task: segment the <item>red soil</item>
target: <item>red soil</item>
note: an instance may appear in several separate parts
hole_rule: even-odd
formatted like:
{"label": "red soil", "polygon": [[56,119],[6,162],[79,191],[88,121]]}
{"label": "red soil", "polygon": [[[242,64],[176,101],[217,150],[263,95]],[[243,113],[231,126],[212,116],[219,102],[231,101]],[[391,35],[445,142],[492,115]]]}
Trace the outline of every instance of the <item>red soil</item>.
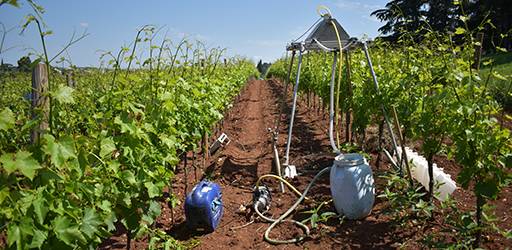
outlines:
{"label": "red soil", "polygon": [[[389,204],[386,200],[377,197],[372,213],[364,219],[355,221],[346,220],[341,223],[335,218],[319,224],[317,228],[311,230],[311,237],[300,244],[275,246],[264,241],[263,235],[269,224],[257,218],[252,224],[237,229],[255,218],[240,209],[251,204],[253,186],[259,176],[269,173],[274,173],[271,136],[267,128],[274,128],[279,112],[279,101],[282,94],[282,85],[275,81],[250,81],[226,116],[217,134],[224,132],[232,139],[231,143],[225,148],[209,159],[207,168],[197,168],[197,177],[192,166],[192,154],[189,155],[188,177],[184,172],[181,164],[172,185],[173,192],[183,201],[185,196],[185,179],[188,184],[187,191],[205,175],[222,186],[224,211],[221,223],[215,232],[208,234],[193,232],[186,228],[183,207],[183,203],[173,209],[173,222],[169,205],[163,202],[162,214],[158,220],[156,226],[163,229],[180,241],[198,241],[197,249],[220,249],[228,247],[235,249],[364,249],[393,249],[402,247],[415,249],[423,246],[417,242],[424,239],[425,235],[435,232],[446,237],[450,242],[450,233],[442,233],[442,218],[424,225],[404,228],[397,225],[385,212]],[[319,170],[332,164],[333,155],[328,144],[327,124],[326,113],[309,107],[303,99],[299,102],[290,156],[291,164],[295,165],[300,175],[290,182],[302,191]],[[323,201],[331,199],[328,178],[326,174],[312,189],[309,194],[310,200],[302,203],[292,217],[301,220],[308,217],[303,212],[314,208]],[[269,214],[276,218],[289,208],[298,198],[290,191],[280,193],[277,180],[264,181],[272,190],[272,202]],[[512,223],[512,189],[507,187],[493,204],[497,207],[496,212],[501,227],[510,230]],[[461,210],[474,210],[475,199],[470,191],[459,189],[453,194]],[[271,236],[286,239],[303,234],[300,229],[290,223],[283,223],[274,230]],[[495,234],[484,236],[483,248],[498,249],[512,246],[512,241]],[[117,249],[126,248],[126,237],[121,229],[118,233],[102,244],[101,249]],[[286,116],[289,112],[291,103],[288,96],[286,112],[282,117],[279,139],[280,157],[284,155],[287,126]],[[441,156],[436,158],[436,163],[454,177],[460,170],[460,166]],[[378,170],[374,167],[377,195],[383,192],[387,181],[378,176],[388,170],[388,164],[384,161]],[[147,239],[138,239],[131,242],[132,249],[142,249],[147,247]],[[371,165],[376,167],[377,152],[371,152]],[[322,208],[322,211],[335,211],[332,202]],[[376,139],[370,133],[369,141]]]}

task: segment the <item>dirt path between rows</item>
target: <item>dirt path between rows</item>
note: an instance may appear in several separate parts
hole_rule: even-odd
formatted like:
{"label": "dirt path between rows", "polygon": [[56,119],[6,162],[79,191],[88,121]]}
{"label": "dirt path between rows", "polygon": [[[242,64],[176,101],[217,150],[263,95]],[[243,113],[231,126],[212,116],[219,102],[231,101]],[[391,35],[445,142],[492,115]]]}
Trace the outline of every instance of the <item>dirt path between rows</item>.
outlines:
{"label": "dirt path between rows", "polygon": [[[283,87],[281,83],[272,80],[266,81],[259,80],[250,82],[226,117],[222,131],[234,140],[222,152],[211,159],[211,164],[206,171],[207,175],[222,186],[225,211],[220,226],[215,232],[205,235],[191,233],[182,223],[170,229],[171,235],[180,240],[198,239],[200,243],[196,249],[219,249],[227,247],[235,249],[397,249],[404,245],[408,248],[418,248],[422,246],[419,242],[429,233],[439,232],[440,228],[434,224],[407,230],[400,226],[386,213],[389,203],[382,198],[377,197],[371,215],[361,220],[352,221],[333,218],[311,229],[311,237],[302,243],[275,246],[264,241],[263,235],[269,224],[256,219],[254,223],[242,228],[237,228],[255,219],[240,211],[240,207],[251,203],[253,186],[259,176],[269,173],[274,173],[272,143],[268,128],[273,128],[279,116],[279,104],[283,94]],[[296,166],[300,175],[290,182],[300,190],[304,190],[316,173],[323,168],[331,165],[334,156],[331,152],[327,133],[328,121],[326,110],[318,109],[319,105],[310,105],[304,97],[299,99],[290,155],[290,163]],[[316,207],[322,202],[330,200],[329,177],[326,175],[317,182],[308,195],[312,200],[303,202],[291,218],[302,221],[309,216],[306,212]],[[369,131],[365,146],[371,159],[370,164],[373,168],[377,194],[381,194],[387,185],[386,180],[380,177],[385,172],[389,171],[389,165],[384,160],[377,169],[376,131]],[[272,204],[269,212],[274,218],[278,217],[296,201],[297,197],[288,189],[285,194],[280,192],[277,180],[264,181],[272,190]],[[284,112],[281,116],[281,124],[278,147],[280,156],[284,156],[287,133],[288,116],[291,110],[291,89],[289,89]],[[289,239],[300,235],[303,232],[294,225],[285,223],[278,226],[271,234],[272,238]],[[458,189],[454,194],[461,209],[471,209],[473,203],[468,201],[472,196],[470,191]],[[510,218],[510,200],[501,198],[496,211],[498,217],[507,222]],[[491,238],[483,246],[487,248],[500,248],[509,244],[508,240]],[[459,167],[453,168],[454,161],[440,158],[436,161],[447,169],[453,176],[457,175]],[[332,202],[324,206],[320,212],[335,211]],[[506,197],[510,196],[508,187],[502,194]],[[340,140],[344,140],[342,133]],[[184,220],[183,216],[178,220]]]}
{"label": "dirt path between rows", "polygon": [[[269,224],[256,219],[254,223],[242,228],[237,228],[255,219],[239,209],[251,203],[253,186],[259,176],[269,173],[274,173],[272,145],[268,128],[273,128],[279,115],[279,104],[283,91],[281,83],[273,81],[251,81],[226,117],[222,131],[233,140],[220,154],[214,157],[205,174],[222,186],[225,210],[220,226],[215,232],[205,235],[195,234],[185,227],[183,215],[176,220],[178,224],[171,227],[170,232],[176,239],[185,241],[194,238],[200,241],[199,249],[216,249],[227,247],[238,249],[339,249],[344,246],[359,248],[371,247],[392,248],[394,241],[390,239],[390,222],[379,220],[379,214],[373,215],[362,221],[341,222],[336,217],[311,229],[311,238],[300,244],[275,246],[264,241],[263,235]],[[297,167],[299,176],[290,182],[302,191],[319,170],[332,164],[333,155],[328,143],[327,130],[327,117],[325,112],[309,107],[303,101],[298,104],[289,162]],[[317,182],[308,195],[311,199],[300,206],[292,218],[299,220],[307,218],[307,212],[320,204],[321,201],[330,201],[329,177],[326,175]],[[272,190],[272,201],[270,214],[274,218],[285,212],[298,198],[288,190],[284,193],[279,192],[278,182],[274,180],[264,180]],[[279,139],[279,149],[281,157],[284,156],[288,118],[291,108],[291,94],[288,98],[282,117]],[[293,224],[282,223],[271,234],[272,238],[288,239],[298,236],[303,232]],[[180,189],[183,176],[179,173],[175,188],[180,194],[185,193]],[[328,203],[321,211],[334,211],[333,203]],[[378,198],[374,207],[377,211],[382,208],[382,203]],[[177,208],[174,213],[182,215],[182,208]]]}
{"label": "dirt path between rows", "polygon": [[[222,131],[231,139],[231,143],[211,157],[205,167],[199,159],[193,164],[192,153],[188,154],[187,176],[184,170],[183,161],[177,168],[176,175],[171,187],[173,192],[182,203],[173,209],[173,213],[166,202],[162,202],[162,214],[157,220],[156,227],[164,230],[176,239],[201,249],[395,249],[405,245],[408,248],[420,248],[426,234],[439,231],[440,227],[433,224],[427,224],[421,227],[407,226],[407,230],[396,224],[386,212],[390,203],[377,196],[372,213],[362,220],[351,221],[332,218],[311,229],[310,238],[300,244],[272,245],[263,240],[263,235],[269,224],[247,213],[243,208],[251,204],[253,187],[258,177],[268,173],[274,173],[272,145],[271,136],[268,129],[274,127],[280,112],[280,99],[283,94],[283,85],[276,81],[253,80],[246,85],[234,103],[233,107],[227,112],[218,132],[213,137],[219,136]],[[319,107],[319,101],[314,98],[309,106],[304,97],[299,100],[290,155],[290,164],[296,165],[299,176],[290,181],[299,190],[304,190],[315,174],[323,168],[331,165],[334,156],[331,152],[327,132],[327,113]],[[203,178],[207,178],[221,185],[223,195],[224,213],[220,225],[214,232],[207,234],[192,231],[186,227],[183,205],[186,193]],[[308,195],[311,200],[303,202],[291,217],[301,221],[309,216],[307,212],[318,206],[321,202],[330,200],[329,177],[326,175],[315,184]],[[284,193],[279,192],[278,182],[274,180],[263,180],[271,188],[272,200],[269,216],[276,218],[284,212],[296,201],[297,197],[289,189]],[[375,143],[376,132],[369,129],[365,147],[371,159],[370,164],[373,168],[377,194],[381,194],[387,185],[385,180],[379,176],[389,170],[389,165],[384,161],[378,169],[376,163],[377,155]],[[511,188],[507,188],[497,202],[497,214],[506,228],[510,220]],[[278,143],[279,153],[283,158],[285,148],[288,117],[291,109],[291,97],[289,93],[282,117]],[[302,231],[292,224],[284,223],[277,226],[271,234],[272,238],[288,239],[301,235]],[[102,249],[126,249],[126,237],[121,230],[103,244]],[[459,208],[471,210],[473,196],[470,191],[459,189],[454,194]],[[438,157],[435,161],[455,177],[460,169],[454,162],[443,157]],[[484,246],[490,248],[501,248],[510,244],[511,240],[491,239]],[[131,249],[145,249],[149,245],[147,238],[131,241]],[[335,211],[332,201],[323,207],[320,212]],[[186,191],[184,183],[188,183]]]}
{"label": "dirt path between rows", "polygon": [[[269,224],[257,219],[251,224],[245,227],[240,227],[255,219],[239,208],[252,204],[252,189],[259,176],[269,173],[274,173],[272,145],[269,128],[274,128],[276,120],[279,116],[279,104],[283,89],[281,83],[259,80],[250,82],[226,117],[222,131],[233,140],[222,152],[212,158],[205,174],[221,185],[223,193],[224,213],[220,226],[215,232],[205,235],[195,234],[184,226],[184,216],[178,217],[178,224],[170,229],[171,235],[180,240],[187,240],[194,237],[200,241],[199,249],[218,249],[224,247],[230,247],[236,249],[264,249],[268,248],[287,249],[296,249],[326,247],[330,248],[339,244],[327,237],[321,238],[298,245],[287,245],[273,246],[263,240],[263,235]],[[294,128],[295,133],[292,139],[292,149],[290,155],[291,163],[297,166],[298,172],[302,175],[291,181],[299,190],[303,190],[318,170],[329,165],[331,157],[326,139],[327,131],[322,127],[314,127],[313,123],[317,120],[311,120],[310,110],[304,110],[299,107]],[[286,210],[298,198],[288,190],[284,194],[278,191],[278,181],[272,180],[263,181],[272,189],[272,202],[270,212],[272,216],[277,217]],[[284,223],[278,226],[271,236],[284,239],[297,236],[303,232],[293,225]],[[311,198],[325,199],[329,198],[328,178],[323,178],[311,191]],[[290,111],[290,105],[287,105],[282,117],[279,139],[280,156],[284,155],[287,126],[287,115]],[[295,214],[295,219],[303,219],[306,215],[299,212]],[[301,211],[309,210],[311,203],[300,207]],[[179,208],[177,214],[182,214]],[[180,189],[179,184],[175,190]],[[180,183],[182,179],[175,182]]]}

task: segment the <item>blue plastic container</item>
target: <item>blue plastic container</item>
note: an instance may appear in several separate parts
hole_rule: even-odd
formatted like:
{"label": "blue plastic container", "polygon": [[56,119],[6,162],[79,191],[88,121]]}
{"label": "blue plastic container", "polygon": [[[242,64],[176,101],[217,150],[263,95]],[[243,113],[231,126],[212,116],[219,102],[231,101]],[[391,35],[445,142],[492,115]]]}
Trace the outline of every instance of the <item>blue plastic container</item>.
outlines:
{"label": "blue plastic container", "polygon": [[220,186],[215,183],[204,180],[195,186],[187,196],[185,202],[185,209],[186,221],[189,228],[194,229],[202,229],[208,232],[212,232],[216,229],[220,222],[223,212],[222,194]]}

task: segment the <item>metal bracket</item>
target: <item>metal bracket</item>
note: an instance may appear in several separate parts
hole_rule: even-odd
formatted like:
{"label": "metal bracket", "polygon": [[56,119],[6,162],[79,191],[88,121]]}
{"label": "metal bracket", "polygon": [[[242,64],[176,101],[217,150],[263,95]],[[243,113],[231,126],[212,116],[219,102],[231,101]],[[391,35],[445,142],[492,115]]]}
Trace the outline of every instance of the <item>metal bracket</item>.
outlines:
{"label": "metal bracket", "polygon": [[228,145],[231,141],[225,133],[222,133],[212,145],[210,146],[209,151],[210,156],[214,154],[220,147],[224,147]]}
{"label": "metal bracket", "polygon": [[284,177],[292,179],[296,177],[297,175],[297,173],[295,165],[285,165]]}

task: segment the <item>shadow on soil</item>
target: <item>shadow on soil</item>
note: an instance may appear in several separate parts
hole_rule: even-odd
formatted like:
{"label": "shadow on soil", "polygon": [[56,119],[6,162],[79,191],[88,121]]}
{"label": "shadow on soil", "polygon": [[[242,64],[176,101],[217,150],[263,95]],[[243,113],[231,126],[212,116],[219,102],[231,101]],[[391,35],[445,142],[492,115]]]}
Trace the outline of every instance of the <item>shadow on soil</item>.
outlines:
{"label": "shadow on soil", "polygon": [[238,182],[244,185],[251,185],[255,183],[257,179],[257,163],[251,164],[246,164],[240,163],[231,157],[228,156],[224,161],[221,167],[222,178],[230,182]]}
{"label": "shadow on soil", "polygon": [[181,241],[186,241],[197,236],[201,236],[209,233],[210,232],[193,230],[188,227],[185,221],[173,226],[167,233],[173,237],[174,238]]}
{"label": "shadow on soil", "polygon": [[[293,135],[292,139],[291,146],[292,153],[296,153],[298,157],[317,154],[323,154],[331,149],[326,148],[324,142],[315,138],[316,135],[311,125],[303,120],[301,114],[302,114],[299,110],[295,115],[293,130]],[[292,106],[291,101],[287,101],[284,106],[284,112],[286,118],[280,122],[281,126],[280,131],[282,136],[287,137],[288,125],[289,120],[288,118],[291,112]],[[270,80],[268,82],[272,93],[277,100],[281,100],[284,90],[282,85]],[[279,102],[278,105],[282,105]],[[320,165],[322,162],[319,162]]]}
{"label": "shadow on soil", "polygon": [[[295,122],[293,130],[292,147],[291,159],[296,162],[297,170],[302,174],[297,178],[291,180],[292,185],[301,187],[302,191],[306,186],[321,169],[332,165],[334,155],[327,153],[331,151],[328,141],[324,141],[321,136],[317,136],[310,124],[302,119],[301,115],[310,111],[299,110],[295,117]],[[392,243],[399,242],[403,239],[405,240],[411,236],[401,233],[400,236],[394,235],[395,229],[392,222],[380,222],[374,218],[366,218],[362,220],[344,220],[340,226],[338,218],[332,218],[325,224],[337,229],[326,234],[338,244],[344,246],[350,246],[355,248],[370,249],[397,249]],[[299,220],[305,219],[310,216],[306,212],[315,208],[319,201],[326,201],[331,197],[330,188],[329,173],[325,173],[321,178],[319,178],[309,192],[308,196],[313,202],[304,201],[304,207],[296,212],[294,219]],[[275,97],[279,99],[283,92],[283,86],[277,82],[269,81],[269,85]],[[331,203],[322,209],[320,213],[328,211],[335,211],[334,205]],[[286,103],[284,111],[288,114],[291,112],[291,101]],[[281,121],[282,126],[281,131],[287,131],[287,119]],[[380,210],[374,211],[370,217],[380,216]],[[376,180],[377,189],[381,185],[375,172],[374,177]],[[321,241],[322,236],[319,236],[310,240],[314,242]],[[383,201],[378,198],[376,198],[374,207]],[[320,114],[318,120],[324,119]],[[328,139],[325,135],[323,138]],[[398,237],[402,239],[395,239]]]}

